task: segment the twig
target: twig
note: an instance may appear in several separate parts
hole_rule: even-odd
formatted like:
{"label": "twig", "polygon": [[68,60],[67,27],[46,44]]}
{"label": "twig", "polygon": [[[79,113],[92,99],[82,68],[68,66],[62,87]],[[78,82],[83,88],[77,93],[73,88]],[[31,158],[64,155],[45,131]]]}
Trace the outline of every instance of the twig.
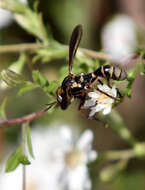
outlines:
{"label": "twig", "polygon": [[[31,51],[44,47],[43,44],[33,43],[26,43],[24,44],[5,45],[0,45],[0,54],[5,53],[13,53],[22,52]],[[91,50],[90,50],[83,48],[79,48],[79,50],[80,50],[86,55],[93,58],[99,59],[106,60],[110,61],[111,60],[111,56],[107,55],[108,54],[98,52]],[[68,46],[67,45],[63,45],[61,46],[65,48],[68,49]],[[47,47],[46,45],[45,47]]]}
{"label": "twig", "polygon": [[10,126],[19,124],[23,123],[27,123],[37,118],[38,118],[46,113],[47,113],[47,112],[52,106],[56,104],[56,102],[51,103],[49,106],[47,106],[49,107],[41,110],[42,111],[32,113],[32,114],[27,115],[19,118],[8,120],[6,120],[0,121],[0,126],[1,126],[0,128],[5,128]]}
{"label": "twig", "polygon": [[42,47],[42,44],[34,43],[24,43],[26,44],[21,44],[7,45],[0,45],[0,54],[5,53],[10,53],[23,52],[33,50],[38,49]]}
{"label": "twig", "polygon": [[[125,62],[125,65],[128,65],[133,60],[138,58],[139,56],[139,54],[135,53],[130,54],[124,57],[117,63],[115,62],[111,56],[111,55],[105,53],[99,52],[93,51],[95,50],[91,50],[84,48],[79,48],[79,52],[80,51],[85,54],[85,55],[95,59],[105,60],[111,62],[116,63],[114,64],[119,64],[123,65]],[[31,51],[42,48],[48,48],[49,46],[45,46],[44,44],[38,43],[26,43],[22,44],[6,45],[0,45],[0,54],[6,53],[10,53],[25,52]],[[60,52],[65,50],[65,48],[67,52],[68,50],[68,45],[65,45],[61,44],[62,48],[61,50],[60,48]],[[53,52],[53,48],[52,50],[50,46],[50,51],[51,49]],[[62,58],[62,56],[59,57]]]}

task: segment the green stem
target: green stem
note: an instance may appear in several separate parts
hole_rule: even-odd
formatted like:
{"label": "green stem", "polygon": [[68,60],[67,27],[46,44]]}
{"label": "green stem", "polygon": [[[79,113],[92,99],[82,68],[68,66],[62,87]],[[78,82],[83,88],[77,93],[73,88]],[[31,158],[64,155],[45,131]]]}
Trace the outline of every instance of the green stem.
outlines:
{"label": "green stem", "polygon": [[120,137],[126,141],[131,145],[134,146],[137,142],[137,141],[130,131],[127,127],[126,123],[125,122],[121,116],[118,111],[114,110],[112,110],[111,114],[108,114],[110,115],[104,117],[104,119],[107,123],[108,125],[109,123],[109,127],[111,127]]}
{"label": "green stem", "polygon": [[127,150],[113,151],[111,151],[105,152],[100,155],[103,159],[104,161],[104,159],[108,161],[118,160],[123,159],[130,159],[134,157],[136,157],[136,155],[133,149],[129,149]]}
{"label": "green stem", "polygon": [[[22,52],[31,51],[42,48],[43,48],[47,47],[42,44],[36,43],[24,43],[26,44],[21,44],[5,45],[0,45],[0,54],[5,53],[13,53]],[[98,52],[91,50],[83,48],[79,48],[79,50],[87,56],[94,58],[99,59],[110,61],[111,59],[112,58],[108,55],[104,53]],[[61,52],[57,55],[57,59],[60,55],[60,58],[62,58],[61,51],[63,52],[63,56],[67,55],[64,53],[64,49],[68,50],[68,46],[66,45],[62,45],[62,50],[59,51]]]}
{"label": "green stem", "polygon": [[26,43],[24,44],[20,44],[6,45],[0,45],[0,54],[5,53],[14,53],[21,52],[30,51],[41,48],[42,46],[42,44],[36,43]]}

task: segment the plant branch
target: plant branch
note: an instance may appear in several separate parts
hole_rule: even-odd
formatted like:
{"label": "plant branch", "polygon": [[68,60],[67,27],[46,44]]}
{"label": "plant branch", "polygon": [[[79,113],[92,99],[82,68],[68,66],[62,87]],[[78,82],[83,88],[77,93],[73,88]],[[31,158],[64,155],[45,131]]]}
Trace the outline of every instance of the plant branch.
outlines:
{"label": "plant branch", "polygon": [[32,114],[27,115],[19,118],[8,120],[6,120],[0,121],[0,126],[1,126],[0,128],[3,128],[19,124],[23,123],[27,123],[37,118],[38,118],[46,113],[47,113],[47,112],[52,106],[56,104],[56,102],[53,103],[48,106],[49,107],[41,110],[42,111],[32,113]]}
{"label": "plant branch", "polygon": [[[0,54],[5,53],[13,53],[22,52],[31,51],[44,47],[42,44],[36,43],[25,43],[23,44],[6,45],[0,45]],[[83,48],[79,48],[79,50],[80,50],[86,55],[93,58],[105,60],[111,60],[111,56],[110,56],[107,54],[90,50]],[[68,49],[68,46],[66,45],[61,45],[66,49]],[[45,47],[47,47],[46,45]]]}
{"label": "plant branch", "polygon": [[41,48],[42,46],[42,44],[36,43],[23,43],[25,44],[21,44],[7,45],[0,45],[0,54],[5,53],[11,53],[22,52],[29,51]]}

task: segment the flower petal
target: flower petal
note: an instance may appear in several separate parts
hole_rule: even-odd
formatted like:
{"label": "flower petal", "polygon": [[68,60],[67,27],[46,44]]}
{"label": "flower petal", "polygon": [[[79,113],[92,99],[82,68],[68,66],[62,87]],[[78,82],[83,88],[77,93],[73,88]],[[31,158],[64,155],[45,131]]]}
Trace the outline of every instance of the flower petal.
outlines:
{"label": "flower petal", "polygon": [[92,150],[91,150],[88,155],[88,162],[91,162],[97,159],[98,155],[98,153],[96,151]]}
{"label": "flower petal", "polygon": [[104,115],[106,115],[110,113],[111,111],[111,106],[109,106],[105,108],[103,112]]}
{"label": "flower petal", "polygon": [[113,85],[112,89],[112,93],[115,98],[117,95],[117,90],[115,85]]}
{"label": "flower petal", "polygon": [[97,91],[95,92],[90,92],[89,91],[88,96],[95,99],[98,98],[98,92]]}
{"label": "flower petal", "polygon": [[86,130],[80,137],[77,143],[77,147],[79,150],[87,152],[87,151],[91,149],[93,138],[93,132],[90,130]]}
{"label": "flower petal", "polygon": [[92,109],[89,115],[90,118],[95,115],[96,111],[96,109]]}
{"label": "flower petal", "polygon": [[87,108],[88,108],[95,105],[96,101],[91,99],[87,100],[86,99],[84,106],[82,107]]}
{"label": "flower petal", "polygon": [[66,183],[66,187],[62,189],[75,190],[82,190],[86,189],[89,190],[93,189],[91,187],[91,182],[89,177],[88,168],[86,166],[82,165],[83,166],[80,166],[72,170],[66,172],[66,176],[64,176],[66,180],[65,179]]}
{"label": "flower petal", "polygon": [[98,87],[101,91],[106,92],[110,91],[111,90],[109,86],[108,88],[108,85],[104,84],[102,85],[98,85]]}

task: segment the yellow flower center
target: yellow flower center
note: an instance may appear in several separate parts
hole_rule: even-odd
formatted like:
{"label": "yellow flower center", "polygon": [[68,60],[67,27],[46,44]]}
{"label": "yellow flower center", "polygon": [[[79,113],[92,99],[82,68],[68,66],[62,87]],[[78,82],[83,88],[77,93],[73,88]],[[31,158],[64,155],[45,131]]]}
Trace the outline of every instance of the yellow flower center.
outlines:
{"label": "yellow flower center", "polygon": [[65,157],[65,161],[68,168],[74,168],[78,166],[79,164],[83,163],[86,159],[86,154],[83,152],[75,151],[70,152],[66,153]]}

